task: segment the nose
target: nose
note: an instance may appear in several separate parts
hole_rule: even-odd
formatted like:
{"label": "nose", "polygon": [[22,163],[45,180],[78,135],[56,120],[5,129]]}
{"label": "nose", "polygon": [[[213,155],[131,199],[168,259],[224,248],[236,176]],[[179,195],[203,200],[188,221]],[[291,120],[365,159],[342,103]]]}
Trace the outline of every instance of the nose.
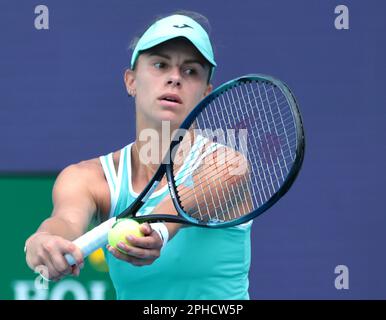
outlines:
{"label": "nose", "polygon": [[167,81],[167,85],[174,87],[180,87],[181,85],[181,78],[180,71],[176,69],[179,69],[177,68],[173,68],[173,69],[168,75]]}

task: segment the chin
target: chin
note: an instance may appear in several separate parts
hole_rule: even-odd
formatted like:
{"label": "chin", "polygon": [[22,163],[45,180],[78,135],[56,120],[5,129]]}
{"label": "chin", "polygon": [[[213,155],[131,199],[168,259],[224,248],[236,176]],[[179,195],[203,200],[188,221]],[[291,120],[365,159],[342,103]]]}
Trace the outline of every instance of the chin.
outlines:
{"label": "chin", "polygon": [[157,117],[159,121],[170,121],[172,125],[178,125],[178,126],[182,123],[183,119],[184,118],[180,116],[182,115],[177,115],[173,112],[163,112]]}

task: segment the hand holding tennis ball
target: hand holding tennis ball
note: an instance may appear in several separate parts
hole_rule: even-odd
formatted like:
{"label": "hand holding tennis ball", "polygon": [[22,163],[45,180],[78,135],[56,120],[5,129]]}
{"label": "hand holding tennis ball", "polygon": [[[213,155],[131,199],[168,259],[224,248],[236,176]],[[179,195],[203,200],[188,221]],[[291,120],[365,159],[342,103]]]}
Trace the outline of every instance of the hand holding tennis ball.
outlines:
{"label": "hand holding tennis ball", "polygon": [[121,252],[126,254],[127,253],[118,247],[118,243],[122,242],[131,247],[131,243],[126,239],[127,236],[132,235],[138,237],[143,237],[144,235],[140,230],[140,225],[137,221],[130,219],[119,219],[108,232],[108,241],[109,245],[115,248]]}

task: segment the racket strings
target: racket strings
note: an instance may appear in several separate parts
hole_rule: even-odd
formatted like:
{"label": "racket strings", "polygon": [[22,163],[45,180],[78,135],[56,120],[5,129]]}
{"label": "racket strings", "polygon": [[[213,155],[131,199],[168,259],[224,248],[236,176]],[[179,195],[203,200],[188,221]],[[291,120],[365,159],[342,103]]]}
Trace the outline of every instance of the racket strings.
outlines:
{"label": "racket strings", "polygon": [[[278,161],[274,163],[272,158],[271,160],[277,168],[281,170],[284,169],[288,169],[286,160],[293,160],[294,154],[287,150],[282,150],[282,157]],[[209,168],[212,167],[214,168],[221,164],[225,163],[223,159],[231,159],[226,161],[226,163],[232,165],[238,163],[239,157],[237,155],[231,158],[226,154],[231,152],[226,150],[224,151],[225,155],[223,156],[221,155],[216,157],[220,159],[219,162],[209,165]],[[196,166],[190,167],[186,166],[185,168],[181,169],[179,176],[175,180],[177,186],[188,177],[192,175],[192,173],[196,170]],[[270,169],[265,169],[261,166],[267,161],[262,158],[259,166],[259,163],[254,163],[258,168],[260,172],[267,173]],[[198,162],[202,160],[202,157],[196,157],[198,158]],[[281,177],[285,178],[284,177],[283,171]],[[216,147],[216,151],[220,150]],[[295,139],[297,137],[293,134]],[[197,154],[200,151],[196,151]]]}
{"label": "racket strings", "polygon": [[[205,198],[205,202],[209,202],[206,200]],[[227,188],[228,188],[227,184],[226,187]],[[234,186],[231,187],[234,188]],[[229,210],[228,207],[227,209]],[[272,183],[272,180],[271,181]],[[229,193],[229,190],[228,191]],[[248,210],[249,212],[249,209]],[[245,210],[244,209],[244,211],[245,211]],[[201,215],[202,215],[202,214],[201,213]]]}
{"label": "racket strings", "polygon": [[[240,113],[240,115],[238,119],[244,119],[244,120],[251,116],[247,109],[245,111]],[[263,104],[269,101],[268,99],[263,100],[265,99],[254,97],[252,101],[249,96],[248,98],[249,102],[255,101],[259,101]],[[285,97],[281,96],[277,102],[278,106],[287,104],[288,103]],[[237,107],[238,104],[244,97],[242,99],[240,98],[236,101],[232,102],[229,106],[230,107]],[[270,118],[271,118],[272,120],[273,116],[278,115],[284,118],[286,118],[282,116],[284,115],[277,112],[272,114]],[[229,126],[233,124],[234,126],[234,121],[230,121],[228,122],[224,122],[225,126]],[[290,123],[291,121],[292,123],[292,116],[291,110],[287,109],[286,111],[290,113],[291,113],[291,117],[288,117]],[[267,124],[270,126],[271,125],[278,125],[273,123],[275,122],[273,120]],[[248,94],[246,95],[253,94],[255,90],[252,90],[246,93]],[[210,120],[208,120],[208,123],[210,127]],[[207,124],[204,122],[203,120],[203,124]],[[242,121],[239,122],[242,123]]]}
{"label": "racket strings", "polygon": [[[234,157],[232,161],[228,161],[227,164],[230,165],[226,167],[217,172],[211,170],[211,174],[205,175],[206,179],[210,179],[209,181],[215,183],[219,180],[223,180],[225,173],[229,172],[229,167],[233,168],[233,164],[239,163],[239,157]],[[189,188],[183,188],[183,181],[181,181],[182,184],[178,184],[177,188],[180,200],[183,201],[190,197],[192,192]],[[210,185],[206,181],[195,184],[195,188],[199,187],[203,184],[204,186],[202,190],[207,192],[207,189],[210,189]],[[254,182],[261,184],[262,189],[269,188],[270,184],[263,185],[264,180]],[[204,170],[208,171],[208,169],[216,169],[218,165],[214,164]],[[281,180],[286,177],[282,176],[282,179],[277,179],[278,188],[280,186]],[[268,174],[268,169],[264,171]],[[231,177],[224,181],[232,179]],[[285,167],[281,167],[281,169],[285,169]]]}
{"label": "racket strings", "polygon": [[195,193],[197,202],[200,203],[204,201],[208,205],[204,206],[195,206],[195,208],[191,205],[189,206],[188,210],[189,215],[195,218],[200,218],[200,220],[204,220],[205,217],[214,218],[214,217],[218,220],[229,220],[238,218],[246,213],[251,211],[251,206],[245,208],[245,203],[241,202],[241,207],[234,207],[234,201],[226,200],[224,203],[223,199],[226,198],[226,194],[231,193],[235,195],[240,199],[244,200],[248,194],[248,186],[243,186],[241,189],[239,184],[236,190],[233,184],[228,184],[227,182],[223,182],[220,187],[215,188],[211,188],[208,192],[201,193],[205,199],[198,199],[198,195],[199,194]]}
{"label": "racket strings", "polygon": [[[267,193],[266,195],[263,188],[264,197],[263,201],[268,199],[272,194],[275,190],[274,185],[274,181],[272,178],[272,174],[267,175],[265,171],[270,171],[268,161],[271,163],[276,163],[272,157],[273,151],[276,155],[278,155],[274,144],[274,150],[271,152],[266,152],[264,155],[267,161],[265,161],[266,170],[257,170],[258,176],[259,174],[260,181],[267,181],[267,185],[272,187],[272,192]],[[257,113],[260,122],[265,133],[266,132],[270,132],[270,127],[266,125],[269,121],[268,120],[267,112],[265,112],[265,107],[261,108],[262,112]],[[264,141],[264,137],[262,137],[260,130],[249,130],[252,134],[254,141]],[[250,157],[252,165],[257,165],[256,162],[251,160],[257,160],[264,165],[264,163],[262,156],[260,152],[256,152],[257,158]],[[253,105],[248,91],[247,90],[248,95],[244,95],[240,92],[245,104]],[[274,166],[273,172],[275,176],[277,181],[279,181],[278,174]],[[253,101],[258,101],[254,91],[252,90],[253,97],[254,97]],[[257,86],[259,95],[260,101],[262,101],[261,91]],[[235,91],[239,99],[239,94],[238,90]],[[266,122],[263,121],[262,117],[265,117]],[[283,171],[281,175],[283,179],[284,177]],[[269,100],[266,94],[267,102]],[[246,96],[248,101],[244,100]],[[258,136],[256,138],[255,133],[256,132]],[[272,108],[271,110],[270,110],[272,115]],[[281,147],[277,149],[282,149]],[[270,103],[267,104],[270,106]],[[286,161],[283,162],[286,163]]]}
{"label": "racket strings", "polygon": [[[228,135],[229,141],[223,149],[233,150],[234,156],[217,156],[216,159],[226,160],[225,165],[214,162],[208,165],[203,169],[201,162],[205,162],[205,156],[199,154],[204,149],[201,145],[197,149],[197,154],[192,157],[196,161],[194,165],[188,165],[182,169],[176,179],[177,191],[179,199],[184,209],[191,217],[204,221],[219,220],[223,221],[232,220],[247,214],[266,203],[280,188],[286,179],[296,157],[297,139],[296,129],[293,118],[293,112],[284,94],[273,85],[255,82],[249,82],[229,89],[216,98],[205,108],[197,118],[192,129],[199,129],[200,133],[216,132],[216,129],[222,129],[218,132],[224,132],[228,129],[238,130],[239,134]],[[244,155],[248,168],[248,173],[237,177],[229,175],[229,171],[241,160],[239,154]],[[206,134],[207,141],[200,143],[204,145],[210,143],[223,146],[216,141],[220,139],[210,134]],[[192,179],[193,188],[184,187],[183,182],[187,179]],[[241,129],[247,129],[247,135],[240,134]],[[217,152],[220,148],[214,148],[212,152]]]}
{"label": "racket strings", "polygon": [[[293,121],[292,112],[290,108],[285,108],[286,114],[279,113],[281,111],[276,112],[272,112],[269,118],[273,120],[266,124],[267,126],[275,125],[277,128],[279,124],[275,124],[273,118],[275,115],[279,115],[284,122],[284,119],[288,119],[288,123],[291,124]],[[260,101],[263,104],[270,101],[267,99],[262,99],[264,98],[254,96],[253,101],[248,96],[249,103]],[[288,104],[286,98],[283,94],[281,97],[277,98],[277,106],[284,105]],[[250,112],[246,109],[243,113],[240,109],[240,116],[238,116],[238,119],[245,119],[250,117]],[[245,99],[243,94],[243,97],[236,100],[229,104],[230,110],[234,107],[236,108],[238,103]],[[237,124],[235,125],[234,121],[228,121],[224,120],[223,128],[229,127],[233,125],[234,126],[237,128]],[[203,120],[202,120],[203,128],[206,124],[207,128],[212,126],[212,121],[207,119],[207,123]],[[259,89],[252,90],[246,92],[245,96],[252,95]],[[263,120],[264,119],[260,119],[264,125],[265,124]],[[238,124],[242,124],[242,120],[240,120]],[[283,117],[288,114],[290,116]],[[284,123],[283,125],[284,129],[285,127]],[[195,127],[191,128],[195,130]],[[182,145],[185,142],[181,142]],[[190,143],[189,141],[185,143]],[[203,110],[206,111],[207,109]],[[270,90],[273,91],[273,89]],[[267,93],[268,95],[268,90]]]}
{"label": "racket strings", "polygon": [[[211,180],[206,184],[206,188],[202,188],[202,194],[207,198],[207,193],[211,194],[211,201],[203,200],[209,205],[202,207],[209,213],[203,213],[199,205],[196,211],[192,211],[193,206],[186,201],[190,198],[189,192],[187,192],[188,196],[184,198],[181,197],[181,202],[188,206],[187,212],[193,217],[202,220],[206,217],[213,218],[213,214],[210,212],[214,212],[216,220],[220,220],[218,209],[223,215],[225,211],[229,213],[229,217],[223,217],[224,220],[232,220],[242,216],[252,211],[250,203],[245,210],[243,201],[242,203],[241,201],[242,209],[241,213],[238,206],[238,214],[232,214],[232,209],[239,199],[246,199],[246,197],[242,197],[240,191],[241,190],[243,194],[247,195],[251,193],[249,186],[253,184],[257,185],[261,185],[263,181],[252,181],[252,176],[250,175],[242,177],[244,183],[238,184],[235,192],[235,184],[228,184],[229,180],[233,179],[233,177],[224,180],[220,174],[217,180],[223,184],[221,184],[220,193],[223,192],[223,196],[221,200],[226,202],[215,201],[216,197],[212,195],[213,192],[211,186],[215,181]],[[259,190],[261,199],[266,198],[265,190],[271,192],[269,185],[263,186]],[[237,200],[235,203],[235,198],[230,198],[226,199],[225,194],[231,194],[235,196]],[[198,204],[204,202],[202,201],[198,201],[197,196],[197,192],[194,192]],[[218,200],[220,198],[218,189],[215,190]],[[262,205],[265,202],[261,201],[261,202],[258,206]],[[230,186],[233,192],[230,192],[229,188]],[[264,196],[260,194],[264,191]],[[207,181],[208,177],[204,177]],[[203,185],[203,182],[199,183]]]}
{"label": "racket strings", "polygon": [[[234,185],[229,185],[225,182],[225,189],[222,183],[222,188],[218,188],[210,192],[210,201],[206,200],[207,205],[202,207],[198,206],[195,211],[191,208],[187,211],[191,217],[204,221],[212,220],[225,221],[233,220],[243,216],[252,211],[252,206],[249,201],[245,202],[249,195],[250,191],[248,185],[244,185],[241,189],[239,185],[236,190]],[[227,193],[231,193],[238,199],[226,197]],[[223,199],[227,199],[224,202]],[[235,205],[237,202],[238,206]]]}
{"label": "racket strings", "polygon": [[[294,158],[294,154],[290,152],[289,153],[288,155],[284,155],[284,152],[288,151],[288,147],[286,151],[284,147],[283,149],[281,146],[280,150],[282,153],[282,158],[285,159],[293,160]],[[183,172],[184,174],[186,174],[176,179],[177,182],[185,178],[185,175],[190,175],[194,170],[194,167],[193,169],[189,168],[185,168]],[[292,134],[293,138],[293,142],[296,143],[296,132],[293,132]],[[258,128],[251,126],[252,128],[251,132],[255,132],[258,130],[254,130]],[[273,159],[271,157],[271,162],[274,163]],[[261,161],[261,163],[264,163],[266,161]],[[291,144],[291,142],[286,143],[289,144]],[[274,151],[278,152],[276,150]],[[286,162],[283,163],[286,164]],[[279,161],[281,160],[280,158]],[[276,149],[276,147],[274,148]],[[219,158],[221,158],[220,156]],[[260,139],[261,141],[261,138]]]}
{"label": "racket strings", "polygon": [[[297,138],[296,131],[292,129],[292,132],[286,134],[287,145],[291,146],[297,143]],[[188,145],[190,150],[192,143],[189,139],[188,141],[185,140],[180,143],[180,147],[185,150],[187,150],[186,148]],[[265,138],[264,137],[257,143],[260,143],[261,147],[263,147],[264,143],[265,145],[270,138],[269,136]],[[257,123],[256,125],[251,124],[250,128],[252,132],[258,131]],[[206,143],[205,141],[203,142],[198,142],[202,144],[196,149],[201,150],[202,148]],[[281,133],[277,132],[276,136],[279,137]],[[280,148],[283,152],[287,149],[284,148]],[[294,153],[291,153],[291,156],[294,157]],[[277,148],[275,145],[272,147]],[[291,150],[288,147],[287,150]],[[217,138],[216,136],[213,138]]]}
{"label": "racket strings", "polygon": [[[184,139],[180,144],[181,149],[185,149],[187,145],[191,148],[192,143],[190,140]],[[287,118],[289,123],[292,123],[291,110],[287,107],[286,110],[287,114],[291,115],[287,117],[283,117],[285,116],[281,114],[281,118],[284,122],[284,118]],[[278,102],[278,107],[281,104],[287,103],[287,102],[284,96],[282,96],[278,98],[280,99],[281,97],[282,102]],[[225,127],[228,127],[232,125],[232,121],[226,121],[228,122],[223,122],[225,123]],[[293,130],[292,133],[294,139],[293,140],[296,144],[296,131]],[[257,126],[254,126],[250,125],[250,129],[256,132]],[[237,101],[233,101],[233,103],[229,105],[236,108]],[[248,114],[247,110],[246,112],[245,112],[240,115],[245,118]],[[266,124],[269,127],[274,125],[273,121],[270,122]],[[254,97],[254,101],[258,101],[258,97]],[[253,89],[252,91],[248,91],[247,94],[249,94],[253,93]],[[262,124],[264,125],[264,121],[260,118]],[[276,114],[280,115],[279,111]],[[251,101],[249,98],[249,103],[251,103]],[[283,124],[283,129],[285,126],[283,122]],[[265,101],[263,100],[262,100],[263,103]],[[241,100],[240,98],[237,100]],[[271,115],[275,115],[274,113]],[[276,128],[277,130],[277,125]]]}

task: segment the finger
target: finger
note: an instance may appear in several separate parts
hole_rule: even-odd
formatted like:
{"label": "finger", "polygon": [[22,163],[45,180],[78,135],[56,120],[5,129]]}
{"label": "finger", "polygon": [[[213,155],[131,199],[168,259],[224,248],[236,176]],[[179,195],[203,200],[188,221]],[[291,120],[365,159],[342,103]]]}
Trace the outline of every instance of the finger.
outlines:
{"label": "finger", "polygon": [[118,245],[119,249],[123,250],[129,256],[144,260],[149,259],[153,259],[153,260],[159,257],[160,255],[160,250],[158,249],[145,249],[126,245],[125,243],[119,242]]}
{"label": "finger", "polygon": [[115,248],[109,245],[108,244],[107,248],[110,253],[115,257],[118,259],[123,260],[129,262],[130,262],[130,257],[128,255],[121,252]]}
{"label": "finger", "polygon": [[57,243],[57,245],[56,250],[53,251],[51,255],[51,261],[57,270],[63,274],[63,275],[67,275],[71,273],[72,273],[72,268],[68,263],[64,256],[65,254],[70,253],[74,256],[74,251],[76,250],[75,246],[72,242],[66,241],[61,241]]}
{"label": "finger", "polygon": [[58,274],[53,280],[59,280],[64,277],[71,274],[72,272],[72,267],[70,266],[69,265],[65,259],[63,254],[59,251],[55,252],[49,257],[51,262]]}
{"label": "finger", "polygon": [[70,268],[72,269],[71,273],[73,276],[78,277],[80,273],[81,268],[77,265],[75,265]]}
{"label": "finger", "polygon": [[151,234],[153,230],[152,229],[150,225],[148,225],[150,224],[146,222],[140,225],[140,231],[146,236]]}
{"label": "finger", "polygon": [[143,237],[136,237],[132,235],[127,236],[126,238],[130,243],[133,246],[146,249],[160,249],[162,246],[162,240],[159,238],[158,234],[154,231],[152,231],[151,235]]}
{"label": "finger", "polygon": [[40,272],[39,272],[43,278],[50,280],[55,280],[59,278],[61,274],[60,273],[58,270],[57,271],[54,265],[53,265],[49,256],[47,256],[45,260],[44,267],[48,269],[44,270],[40,270]]}
{"label": "finger", "polygon": [[155,259],[138,259],[136,258],[123,253],[111,246],[107,245],[106,247],[111,254],[118,259],[129,263],[136,266],[140,266],[149,265],[153,263]]}
{"label": "finger", "polygon": [[[83,256],[79,248],[77,247],[70,241],[64,240],[66,241],[51,241],[46,243],[42,246],[44,250],[47,255],[47,262],[49,267],[50,279],[55,280],[59,280],[65,276],[70,274],[74,271],[63,256],[67,253],[70,253],[74,258],[77,264],[79,264],[81,269],[83,266]],[[76,271],[78,274],[80,273]]]}
{"label": "finger", "polygon": [[30,266],[31,269],[36,273],[40,273],[44,279],[45,278],[50,279],[50,273],[52,276],[55,272],[54,268],[49,260],[48,255],[45,250],[41,247],[39,250],[37,250],[36,254],[31,257]]}
{"label": "finger", "polygon": [[53,264],[52,256],[55,250],[52,244],[53,243],[46,243],[42,245],[43,251],[43,265],[44,265],[48,268],[47,272],[50,280],[54,280],[59,278],[61,274],[61,271],[57,269],[54,263]]}
{"label": "finger", "polygon": [[73,257],[76,262],[76,266],[77,265],[82,269],[84,265],[84,259],[83,255],[81,251],[74,243],[70,242],[66,245],[65,252],[63,253],[70,253]]}
{"label": "finger", "polygon": [[64,276],[68,275],[72,272],[72,268],[69,265],[65,259],[63,255],[60,251],[56,251],[50,256],[50,260],[52,264],[59,273]]}
{"label": "finger", "polygon": [[54,266],[56,270],[60,273],[62,277],[70,274],[74,272],[74,269],[68,263],[64,256],[65,254],[70,253],[74,258],[77,264],[83,269],[83,257],[81,252],[72,242],[68,241],[63,242],[61,241],[56,244],[56,250],[52,250],[50,257],[51,262]]}
{"label": "finger", "polygon": [[39,273],[42,278],[47,281],[51,281],[59,276],[59,273],[57,273],[51,262],[47,261],[43,264],[41,264],[35,267],[34,270],[35,273]]}
{"label": "finger", "polygon": [[27,253],[27,263],[29,267],[33,270],[36,266],[43,265],[45,264],[46,254],[44,250],[42,249],[38,249],[40,250],[37,250],[36,254],[32,254],[28,252]]}

